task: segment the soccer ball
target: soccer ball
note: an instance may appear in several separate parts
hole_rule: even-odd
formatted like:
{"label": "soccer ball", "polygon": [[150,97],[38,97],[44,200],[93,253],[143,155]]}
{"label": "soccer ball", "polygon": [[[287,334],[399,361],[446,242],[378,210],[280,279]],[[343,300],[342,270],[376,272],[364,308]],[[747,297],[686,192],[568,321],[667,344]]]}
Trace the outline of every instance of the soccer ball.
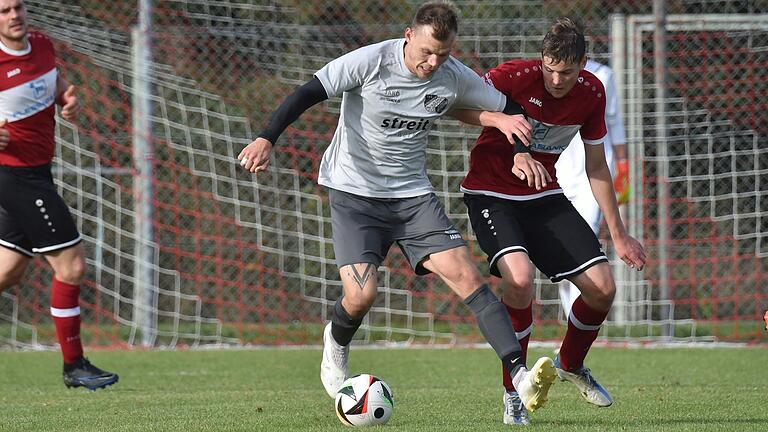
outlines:
{"label": "soccer ball", "polygon": [[335,402],[336,413],[342,423],[348,426],[364,426],[383,425],[389,420],[394,408],[394,401],[393,394],[389,386],[382,380],[372,375],[366,374],[361,374],[349,378],[342,384],[336,395]]}

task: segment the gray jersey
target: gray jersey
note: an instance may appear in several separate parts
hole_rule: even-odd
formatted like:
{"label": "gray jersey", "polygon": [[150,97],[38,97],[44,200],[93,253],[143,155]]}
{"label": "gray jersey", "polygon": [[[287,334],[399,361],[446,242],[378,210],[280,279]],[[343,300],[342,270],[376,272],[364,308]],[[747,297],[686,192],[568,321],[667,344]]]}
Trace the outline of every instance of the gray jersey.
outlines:
{"label": "gray jersey", "polygon": [[340,118],[332,142],[323,156],[319,172],[319,184],[331,188],[362,196],[380,198],[408,198],[426,194],[434,191],[426,173],[426,151],[428,134],[437,119],[453,108],[466,108],[493,111],[503,111],[507,98],[467,67],[451,56],[429,79],[419,79],[406,68],[404,57],[405,39],[395,39],[363,47],[331,61],[315,74],[324,87],[329,97],[343,95]]}

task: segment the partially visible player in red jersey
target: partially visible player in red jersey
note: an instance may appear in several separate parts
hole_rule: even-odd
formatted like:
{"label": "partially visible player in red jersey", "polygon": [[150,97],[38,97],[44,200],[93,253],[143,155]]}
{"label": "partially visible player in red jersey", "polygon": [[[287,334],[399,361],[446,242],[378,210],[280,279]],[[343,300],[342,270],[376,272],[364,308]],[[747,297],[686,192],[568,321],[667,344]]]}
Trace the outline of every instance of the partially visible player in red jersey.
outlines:
{"label": "partially visible player in red jersey", "polygon": [[54,49],[51,41],[41,33],[27,30],[27,11],[23,0],[0,0],[0,291],[20,282],[34,254],[42,254],[53,269],[51,312],[64,360],[63,373],[64,383],[69,387],[86,387],[92,390],[114,384],[118,379],[118,375],[96,368],[84,357],[80,336],[79,291],[85,274],[86,266],[81,238],[67,206],[59,195],[52,179],[51,166],[54,150],[55,104],[61,105],[61,116],[68,120],[75,120],[79,106],[74,90],[58,73]]}
{"label": "partially visible player in red jersey", "polygon": [[[534,264],[554,282],[568,278],[582,291],[570,312],[567,332],[555,362],[559,378],[573,382],[588,402],[600,406],[611,406],[613,399],[584,365],[584,360],[613,302],[615,285],[607,260],[593,231],[568,200],[556,181],[555,162],[577,132],[581,133],[585,146],[586,170],[593,193],[605,217],[617,254],[631,267],[641,271],[647,259],[642,245],[628,234],[620,217],[609,170],[604,157],[603,140],[606,134],[604,87],[594,75],[583,69],[586,62],[586,43],[581,26],[569,18],[560,18],[552,25],[543,41],[541,59],[508,61],[488,72],[486,80],[523,107],[533,128],[533,138],[529,147],[510,144],[510,138],[494,128],[496,113],[461,113],[462,120],[486,126],[471,153],[470,170],[462,184],[472,226],[482,249],[487,254],[491,273],[502,278],[504,289],[503,299],[525,354],[533,325],[532,310]],[[529,424],[528,413],[520,402],[513,382],[504,374],[504,422],[510,424]]]}

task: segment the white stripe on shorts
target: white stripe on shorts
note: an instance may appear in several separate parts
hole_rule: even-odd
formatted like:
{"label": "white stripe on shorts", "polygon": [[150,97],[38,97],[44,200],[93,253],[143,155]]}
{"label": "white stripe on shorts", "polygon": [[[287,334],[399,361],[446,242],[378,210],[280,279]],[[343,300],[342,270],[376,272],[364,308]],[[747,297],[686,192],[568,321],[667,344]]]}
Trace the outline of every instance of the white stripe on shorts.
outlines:
{"label": "white stripe on shorts", "polygon": [[505,254],[514,251],[522,251],[528,254],[528,253],[527,249],[521,246],[512,246],[503,249],[497,252],[494,256],[490,262],[490,267],[493,267],[498,259]]}
{"label": "white stripe on shorts", "polygon": [[50,309],[52,317],[63,318],[72,317],[80,315],[80,306],[74,308],[62,309],[51,307]]}
{"label": "white stripe on shorts", "polygon": [[575,269],[566,272],[560,273],[555,275],[552,279],[567,279],[568,276],[578,272],[592,265],[598,261],[609,261],[605,255],[601,255],[596,257],[595,257],[581,265]]}
{"label": "white stripe on shorts", "polygon": [[82,240],[79,234],[76,239],[61,244],[49,246],[41,248],[33,248],[33,252],[38,253],[44,253],[58,250],[66,248],[75,244]]}
{"label": "white stripe on shorts", "polygon": [[13,249],[19,252],[28,257],[32,258],[34,257],[34,253],[12,243],[0,239],[0,245],[1,245],[10,249]]}

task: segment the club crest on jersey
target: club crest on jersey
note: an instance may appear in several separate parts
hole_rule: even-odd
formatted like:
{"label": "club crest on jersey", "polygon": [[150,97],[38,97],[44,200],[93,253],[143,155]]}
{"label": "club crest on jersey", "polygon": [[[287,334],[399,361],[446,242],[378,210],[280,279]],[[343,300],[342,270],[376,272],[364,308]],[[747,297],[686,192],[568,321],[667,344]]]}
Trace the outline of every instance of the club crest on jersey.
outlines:
{"label": "club crest on jersey", "polygon": [[34,93],[34,96],[37,100],[46,95],[47,89],[47,85],[44,79],[39,79],[29,83],[29,85],[32,89]]}
{"label": "club crest on jersey", "polygon": [[425,96],[424,104],[425,108],[428,112],[432,112],[440,114],[445,110],[448,104],[448,98],[442,97],[435,95],[429,94]]}

